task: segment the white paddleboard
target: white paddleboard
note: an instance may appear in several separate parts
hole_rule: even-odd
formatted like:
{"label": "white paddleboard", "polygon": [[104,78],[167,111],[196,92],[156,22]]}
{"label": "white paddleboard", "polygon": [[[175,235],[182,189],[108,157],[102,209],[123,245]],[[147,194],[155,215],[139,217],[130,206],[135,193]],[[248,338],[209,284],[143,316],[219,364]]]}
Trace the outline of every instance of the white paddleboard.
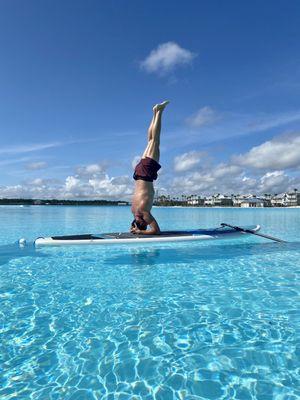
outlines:
{"label": "white paddleboard", "polygon": [[[247,235],[248,233],[236,230],[232,228],[224,227],[219,227],[221,228],[178,231],[165,231],[158,235],[133,234],[128,232],[122,233],[113,233],[93,234],[75,235],[44,237],[39,237],[34,242],[36,246],[54,246],[77,245],[95,245],[128,244],[148,243],[171,242],[193,241],[217,239],[227,239]],[[256,232],[260,230],[260,225],[255,225],[251,226],[246,226],[241,228]]]}

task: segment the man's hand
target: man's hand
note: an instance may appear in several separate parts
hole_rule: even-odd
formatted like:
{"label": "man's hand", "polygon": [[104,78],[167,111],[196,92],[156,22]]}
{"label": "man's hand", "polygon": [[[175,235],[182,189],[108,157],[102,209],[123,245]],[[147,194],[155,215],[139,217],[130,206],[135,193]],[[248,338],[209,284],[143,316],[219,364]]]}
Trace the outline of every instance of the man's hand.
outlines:
{"label": "man's hand", "polygon": [[135,234],[139,234],[142,232],[136,227],[132,227],[130,231],[131,233]]}
{"label": "man's hand", "polygon": [[160,229],[158,224],[154,217],[148,212],[144,212],[143,214],[143,218],[145,222],[149,225],[150,229],[148,230],[141,230],[134,224],[135,225],[131,227],[130,232],[134,234],[147,235],[159,235],[160,233]]}

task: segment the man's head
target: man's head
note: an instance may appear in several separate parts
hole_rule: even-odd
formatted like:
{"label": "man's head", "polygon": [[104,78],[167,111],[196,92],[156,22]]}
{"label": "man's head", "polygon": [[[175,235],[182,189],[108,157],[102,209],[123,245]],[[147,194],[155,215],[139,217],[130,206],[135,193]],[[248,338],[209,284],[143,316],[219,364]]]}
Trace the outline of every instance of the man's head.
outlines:
{"label": "man's head", "polygon": [[136,215],[134,220],[132,221],[131,225],[132,227],[136,227],[140,230],[146,230],[148,225],[146,221],[144,220],[142,216],[138,216]]}

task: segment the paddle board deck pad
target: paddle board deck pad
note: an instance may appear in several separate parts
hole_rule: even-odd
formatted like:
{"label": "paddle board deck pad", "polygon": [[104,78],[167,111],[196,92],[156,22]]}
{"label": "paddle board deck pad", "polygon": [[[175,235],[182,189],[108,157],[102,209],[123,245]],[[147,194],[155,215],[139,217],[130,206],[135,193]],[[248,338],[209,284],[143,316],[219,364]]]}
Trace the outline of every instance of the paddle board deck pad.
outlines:
{"label": "paddle board deck pad", "polygon": [[[120,244],[154,243],[169,242],[195,241],[213,239],[227,239],[247,235],[248,233],[236,230],[232,228],[224,227],[219,227],[221,228],[178,231],[164,231],[157,235],[152,235],[134,234],[126,232],[124,233],[113,233],[93,234],[71,235],[63,236],[41,237],[37,238],[34,242],[36,246],[54,246],[77,245],[97,245]],[[246,226],[241,228],[255,232],[259,231],[260,227],[259,225],[254,225],[252,226]]]}

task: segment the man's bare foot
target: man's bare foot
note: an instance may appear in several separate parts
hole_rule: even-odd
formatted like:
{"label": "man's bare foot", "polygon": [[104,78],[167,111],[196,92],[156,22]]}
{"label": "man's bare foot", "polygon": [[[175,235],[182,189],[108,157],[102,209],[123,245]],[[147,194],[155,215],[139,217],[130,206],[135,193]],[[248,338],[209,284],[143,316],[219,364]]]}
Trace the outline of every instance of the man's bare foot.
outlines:
{"label": "man's bare foot", "polygon": [[161,111],[165,109],[164,108],[171,102],[169,101],[165,101],[159,104],[156,104],[153,108],[153,112]]}

